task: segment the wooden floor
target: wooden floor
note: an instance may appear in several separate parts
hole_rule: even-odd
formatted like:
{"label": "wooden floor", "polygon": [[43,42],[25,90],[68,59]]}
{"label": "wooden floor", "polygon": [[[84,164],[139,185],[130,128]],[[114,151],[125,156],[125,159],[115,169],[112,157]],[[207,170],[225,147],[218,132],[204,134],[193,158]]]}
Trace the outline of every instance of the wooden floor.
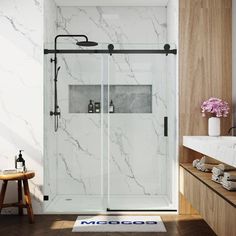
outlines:
{"label": "wooden floor", "polygon": [[28,224],[28,220],[26,216],[18,217],[20,216],[10,216],[0,215],[0,235],[3,236],[69,236],[75,235],[88,236],[124,236],[128,235],[135,236],[141,236],[145,235],[150,236],[157,236],[161,235],[170,236],[178,236],[176,235],[185,236],[215,236],[214,232],[210,228],[199,216],[195,216],[161,215],[163,221],[167,229],[167,233],[72,233],[72,228],[77,215],[45,215],[35,216],[35,224]]}

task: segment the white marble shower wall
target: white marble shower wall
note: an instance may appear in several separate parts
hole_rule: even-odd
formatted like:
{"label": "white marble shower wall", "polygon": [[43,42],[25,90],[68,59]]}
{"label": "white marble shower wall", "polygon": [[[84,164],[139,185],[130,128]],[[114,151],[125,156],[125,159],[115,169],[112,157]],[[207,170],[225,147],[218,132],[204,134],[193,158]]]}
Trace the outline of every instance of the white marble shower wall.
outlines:
{"label": "white marble shower wall", "polygon": [[166,34],[167,30],[166,26],[167,22],[166,9],[165,7],[58,7],[58,33],[63,34],[75,34],[79,33],[88,35],[90,40],[96,41],[102,43],[146,43],[144,44],[152,43],[157,44],[162,43],[166,43]]}
{"label": "white marble shower wall", "polygon": [[[167,138],[163,136],[163,118],[167,113],[166,81],[167,77],[167,63],[165,55],[115,55],[111,57],[106,55],[65,55],[59,55],[58,63],[61,67],[58,85],[59,103],[62,113],[62,117],[57,135],[58,139],[56,168],[57,172],[57,183],[56,188],[57,194],[74,194],[86,196],[100,196],[104,189],[102,171],[104,166],[103,159],[107,154],[110,159],[110,195],[116,195],[122,194],[144,196],[155,196],[159,194],[168,194],[167,185],[167,180],[171,180],[170,171],[166,169],[169,164],[166,148]],[[89,39],[100,43],[100,48],[109,43],[115,44],[115,48],[161,48],[167,41],[167,12],[165,7],[58,7],[58,13],[57,34],[87,34]],[[105,77],[109,77],[109,83],[113,85],[152,85],[152,113],[142,114],[111,114],[107,124],[106,115],[96,114],[69,113],[69,85],[101,85]],[[64,47],[75,47],[72,40],[60,39]],[[109,148],[109,155],[103,146],[108,138]],[[104,131],[104,136],[103,145],[101,140]],[[53,96],[48,90],[48,97]],[[147,44],[155,44],[153,47]]]}
{"label": "white marble shower wall", "polygon": [[[18,149],[24,149],[23,157],[25,158],[27,168],[35,170],[36,176],[30,182],[31,194],[33,198],[33,206],[35,213],[42,213],[43,185],[43,67],[42,63],[43,59],[43,4],[42,0],[26,0],[22,1],[14,0],[4,0],[0,2],[0,23],[1,27],[0,40],[0,49],[1,53],[0,62],[0,75],[1,79],[0,94],[0,125],[1,135],[0,139],[1,153],[1,162],[0,169],[10,169],[14,168],[14,156],[18,154]],[[6,199],[7,202],[11,201],[15,202],[17,198],[17,193],[15,183],[9,183]],[[3,213],[12,213],[16,212],[13,208],[6,208]]]}
{"label": "white marble shower wall", "polygon": [[[51,171],[55,168],[57,159],[57,133],[54,132],[54,118],[48,115],[52,109],[53,111],[54,103],[54,85],[53,80],[54,78],[53,63],[50,62],[52,55],[44,55],[44,105],[45,103],[44,110],[44,166],[46,167],[44,170],[44,195],[50,196],[49,201],[44,201],[44,209],[51,203],[51,201],[55,196],[57,194],[56,185],[57,180],[56,171]],[[44,48],[51,48],[54,42],[55,35],[57,34],[57,7],[54,0],[45,0],[44,3]]]}

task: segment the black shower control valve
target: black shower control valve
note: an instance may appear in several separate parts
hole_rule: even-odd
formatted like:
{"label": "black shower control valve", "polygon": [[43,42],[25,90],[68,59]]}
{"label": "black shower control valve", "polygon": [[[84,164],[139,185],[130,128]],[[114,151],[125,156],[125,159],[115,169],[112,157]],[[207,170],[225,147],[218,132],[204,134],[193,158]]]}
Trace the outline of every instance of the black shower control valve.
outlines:
{"label": "black shower control valve", "polygon": [[50,116],[59,116],[60,117],[61,116],[61,112],[56,112],[50,111]]}
{"label": "black shower control valve", "polygon": [[57,58],[52,59],[54,58],[50,58],[50,62],[52,63],[56,61],[57,63]]}

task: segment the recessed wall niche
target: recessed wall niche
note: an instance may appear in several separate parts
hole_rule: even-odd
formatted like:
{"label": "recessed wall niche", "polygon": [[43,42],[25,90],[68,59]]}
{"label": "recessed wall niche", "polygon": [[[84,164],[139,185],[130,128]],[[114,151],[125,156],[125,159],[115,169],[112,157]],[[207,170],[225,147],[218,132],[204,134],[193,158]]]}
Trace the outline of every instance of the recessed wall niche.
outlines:
{"label": "recessed wall niche", "polygon": [[[110,100],[112,100],[115,107],[115,113],[152,113],[152,85],[110,85],[108,90],[108,86],[104,84],[103,89],[103,105],[104,103],[103,112],[107,113]],[[101,103],[101,85],[69,85],[69,113],[88,113],[88,105],[90,100]],[[108,91],[109,93],[109,102],[108,99]]]}

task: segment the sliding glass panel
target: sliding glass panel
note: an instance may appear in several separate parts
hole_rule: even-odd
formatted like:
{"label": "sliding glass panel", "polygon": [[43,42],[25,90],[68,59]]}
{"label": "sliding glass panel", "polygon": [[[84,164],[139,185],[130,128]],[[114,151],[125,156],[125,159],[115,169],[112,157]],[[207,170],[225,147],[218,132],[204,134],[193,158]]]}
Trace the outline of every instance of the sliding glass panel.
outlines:
{"label": "sliding glass panel", "polygon": [[[169,192],[172,185],[168,176],[171,170],[168,166],[167,143],[169,138],[164,136],[165,128],[164,122],[167,118],[167,62],[165,54],[114,54],[110,57],[109,64],[109,99],[110,109],[108,127],[109,132],[108,175],[109,182],[108,191],[108,208],[111,210],[160,210],[172,208],[172,200]],[[115,45],[115,48],[136,49],[148,48],[147,45],[121,45]]]}
{"label": "sliding glass panel", "polygon": [[[50,60],[55,55],[51,54],[45,56],[45,184],[44,191],[46,212],[65,212],[70,213],[103,211],[107,209],[112,210],[175,210],[177,203],[177,189],[176,132],[176,97],[175,56],[162,54],[125,54],[73,54],[58,54],[58,67],[60,66],[57,85],[58,101],[61,114],[58,131],[54,133],[54,118],[48,114],[53,111],[55,95],[54,82],[54,68]],[[122,45],[114,44],[115,49],[163,49],[164,45]],[[69,49],[78,49],[77,45],[69,43],[59,44],[58,48]],[[97,45],[98,49],[107,49],[108,44]],[[92,101],[91,114],[89,111],[90,99]],[[53,44],[46,47],[53,48]]]}
{"label": "sliding glass panel", "polygon": [[[58,75],[58,101],[61,113],[61,117],[59,120],[59,127],[58,132],[54,133],[57,137],[57,142],[55,158],[55,165],[49,167],[51,171],[55,172],[56,178],[56,182],[52,185],[55,189],[52,202],[48,205],[46,210],[50,212],[74,212],[99,211],[104,209],[103,202],[103,156],[102,152],[103,148],[102,139],[102,94],[103,62],[102,55],[98,54],[58,54],[58,64],[61,68]],[[53,98],[55,92],[52,86],[47,96]],[[52,75],[47,77],[46,84],[52,83],[53,79]],[[69,46],[65,44],[59,48],[65,48]],[[51,198],[50,192],[45,193]],[[90,114],[90,99],[92,105]],[[49,107],[53,110],[53,105]]]}

